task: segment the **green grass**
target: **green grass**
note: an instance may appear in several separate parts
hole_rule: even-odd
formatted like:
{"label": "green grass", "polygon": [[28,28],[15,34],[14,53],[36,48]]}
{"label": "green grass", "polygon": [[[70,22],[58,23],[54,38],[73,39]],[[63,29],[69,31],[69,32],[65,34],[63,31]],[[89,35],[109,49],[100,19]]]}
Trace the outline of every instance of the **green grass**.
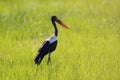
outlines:
{"label": "green grass", "polygon": [[[49,0],[31,0],[27,1],[23,0],[0,0],[0,80],[120,80],[120,0],[72,0],[55,0],[57,1]],[[47,65],[47,55],[44,59],[40,66],[34,65],[34,58],[41,43],[52,34],[54,30],[51,23],[50,19],[52,15],[55,15],[63,21],[67,25],[71,28],[66,30],[57,24],[59,31],[58,41],[59,41],[56,51],[52,53],[52,61],[50,65]]]}

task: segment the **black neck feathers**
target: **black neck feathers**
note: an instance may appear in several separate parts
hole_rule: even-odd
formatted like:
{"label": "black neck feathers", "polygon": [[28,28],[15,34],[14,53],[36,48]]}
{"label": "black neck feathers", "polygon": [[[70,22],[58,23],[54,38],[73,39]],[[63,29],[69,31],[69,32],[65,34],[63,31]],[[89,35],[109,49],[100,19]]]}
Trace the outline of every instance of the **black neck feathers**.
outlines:
{"label": "black neck feathers", "polygon": [[51,19],[52,23],[54,27],[54,31],[55,29],[54,33],[57,37],[58,33],[58,31],[55,21],[56,16],[52,16]]}

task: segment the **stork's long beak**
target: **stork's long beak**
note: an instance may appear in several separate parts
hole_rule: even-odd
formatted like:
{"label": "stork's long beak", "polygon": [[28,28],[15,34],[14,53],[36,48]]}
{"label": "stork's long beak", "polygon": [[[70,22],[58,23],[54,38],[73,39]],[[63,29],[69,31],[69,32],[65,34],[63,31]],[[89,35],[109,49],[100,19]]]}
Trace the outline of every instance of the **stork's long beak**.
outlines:
{"label": "stork's long beak", "polygon": [[61,21],[57,18],[56,17],[55,21],[65,28],[69,29],[69,27],[68,27]]}

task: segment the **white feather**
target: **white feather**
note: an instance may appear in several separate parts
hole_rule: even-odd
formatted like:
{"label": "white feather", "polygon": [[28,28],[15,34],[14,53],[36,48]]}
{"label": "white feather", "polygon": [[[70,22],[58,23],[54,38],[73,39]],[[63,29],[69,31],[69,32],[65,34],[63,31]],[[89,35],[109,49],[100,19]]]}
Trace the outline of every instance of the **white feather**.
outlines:
{"label": "white feather", "polygon": [[55,42],[57,39],[58,38],[54,35],[53,35],[46,40],[49,41],[51,43]]}

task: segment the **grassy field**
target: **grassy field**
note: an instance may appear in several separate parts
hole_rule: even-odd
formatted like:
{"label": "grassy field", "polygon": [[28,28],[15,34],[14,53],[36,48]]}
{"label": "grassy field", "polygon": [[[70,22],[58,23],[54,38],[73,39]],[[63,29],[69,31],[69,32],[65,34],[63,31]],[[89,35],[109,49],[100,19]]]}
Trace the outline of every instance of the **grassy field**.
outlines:
{"label": "grassy field", "polygon": [[[120,80],[120,0],[54,0],[0,0],[0,80]],[[34,58],[41,43],[48,37],[53,34],[54,30],[52,25],[50,19],[52,15],[55,15],[63,21],[66,25],[70,27],[70,30],[67,30],[61,27],[57,24],[59,30],[58,43],[59,41],[56,51],[52,53],[52,60],[51,64],[47,65],[47,55],[44,59],[40,66],[34,65]]]}

